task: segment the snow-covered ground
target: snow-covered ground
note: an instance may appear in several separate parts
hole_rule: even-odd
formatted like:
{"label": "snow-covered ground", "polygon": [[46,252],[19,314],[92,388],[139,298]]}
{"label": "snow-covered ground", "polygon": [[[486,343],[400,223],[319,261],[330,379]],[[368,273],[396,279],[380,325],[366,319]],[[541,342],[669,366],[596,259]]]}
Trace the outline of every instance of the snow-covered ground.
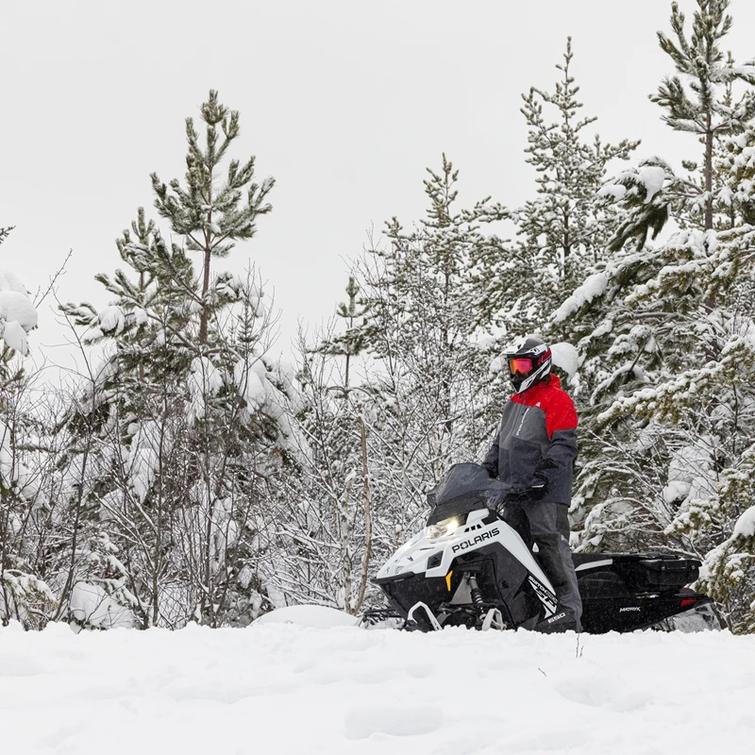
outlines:
{"label": "snow-covered ground", "polygon": [[752,753],[755,724],[755,637],[734,637],[727,633],[582,636],[542,636],[527,632],[479,633],[458,629],[430,635],[381,629],[367,631],[347,625],[331,626],[325,613],[314,617],[301,614],[314,627],[262,621],[245,630],[215,630],[193,627],[178,632],[121,630],[76,635],[65,625],[52,625],[40,633],[26,633],[15,627],[0,629],[0,750],[11,755],[50,753],[237,755],[244,753],[387,753],[398,754],[524,753],[635,754]]}

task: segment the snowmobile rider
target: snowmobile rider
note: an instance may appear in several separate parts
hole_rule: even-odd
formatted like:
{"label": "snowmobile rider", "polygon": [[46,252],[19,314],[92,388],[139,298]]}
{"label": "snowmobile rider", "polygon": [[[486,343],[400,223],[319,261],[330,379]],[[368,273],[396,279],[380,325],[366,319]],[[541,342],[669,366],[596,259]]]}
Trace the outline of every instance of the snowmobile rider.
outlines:
{"label": "snowmobile rider", "polygon": [[559,602],[555,617],[565,614],[562,618],[541,629],[563,631],[570,629],[579,631],[582,606],[569,544],[568,508],[570,503],[574,461],[577,453],[576,431],[578,420],[572,400],[562,388],[558,377],[551,373],[552,353],[547,344],[537,336],[526,336],[517,343],[514,349],[505,353],[511,382],[515,392],[504,407],[498,433],[483,463],[491,477],[499,479],[510,487],[505,503],[506,520],[528,525],[531,538],[538,547],[538,558],[544,572],[553,585]]}

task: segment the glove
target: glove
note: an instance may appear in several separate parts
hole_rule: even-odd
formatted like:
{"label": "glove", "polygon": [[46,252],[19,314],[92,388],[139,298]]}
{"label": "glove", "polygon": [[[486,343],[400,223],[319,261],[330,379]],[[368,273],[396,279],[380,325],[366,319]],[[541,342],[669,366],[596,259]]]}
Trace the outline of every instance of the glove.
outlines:
{"label": "glove", "polygon": [[487,506],[489,509],[500,513],[506,503],[507,497],[507,491],[503,490],[491,490],[486,493],[487,502]]}
{"label": "glove", "polygon": [[535,473],[531,483],[527,486],[513,488],[509,490],[506,497],[508,501],[517,502],[523,502],[529,500],[539,500],[545,494],[547,487],[547,479],[542,475]]}
{"label": "glove", "polygon": [[533,480],[528,490],[528,494],[532,499],[537,500],[541,499],[544,495],[547,489],[548,480],[543,475],[536,472],[533,477]]}

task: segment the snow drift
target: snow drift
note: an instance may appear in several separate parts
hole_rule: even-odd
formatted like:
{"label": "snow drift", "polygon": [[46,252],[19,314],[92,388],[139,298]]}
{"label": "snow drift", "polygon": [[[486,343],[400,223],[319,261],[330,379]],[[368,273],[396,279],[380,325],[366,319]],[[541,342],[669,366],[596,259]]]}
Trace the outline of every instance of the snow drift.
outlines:
{"label": "snow drift", "polygon": [[748,753],[755,719],[751,701],[755,676],[755,636],[738,637],[725,633],[544,636],[526,632],[482,633],[453,629],[430,635],[342,626],[344,615],[317,613],[314,627],[285,623],[299,620],[313,624],[313,613],[297,610],[281,617],[286,622],[257,622],[245,630],[213,630],[193,626],[179,632],[118,630],[75,634],[65,625],[55,623],[39,634],[15,627],[0,629],[0,728],[5,752],[32,755],[55,752],[124,754],[137,752],[194,754],[291,753],[437,753],[577,753],[581,755],[635,753]]}

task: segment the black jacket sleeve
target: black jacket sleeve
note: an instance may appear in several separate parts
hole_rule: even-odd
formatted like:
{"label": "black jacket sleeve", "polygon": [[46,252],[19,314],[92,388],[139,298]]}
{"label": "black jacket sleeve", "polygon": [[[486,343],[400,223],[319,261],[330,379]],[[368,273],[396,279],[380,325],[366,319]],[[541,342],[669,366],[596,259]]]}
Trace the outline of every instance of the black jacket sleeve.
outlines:
{"label": "black jacket sleeve", "polygon": [[535,477],[546,483],[545,493],[546,499],[561,503],[570,502],[574,463],[577,455],[577,417],[572,400],[565,394],[560,394],[558,402],[548,411],[547,422],[550,442],[541,462],[535,472]]}
{"label": "black jacket sleeve", "polygon": [[497,478],[499,471],[499,434],[497,430],[495,439],[491,447],[487,453],[482,464],[492,478]]}

